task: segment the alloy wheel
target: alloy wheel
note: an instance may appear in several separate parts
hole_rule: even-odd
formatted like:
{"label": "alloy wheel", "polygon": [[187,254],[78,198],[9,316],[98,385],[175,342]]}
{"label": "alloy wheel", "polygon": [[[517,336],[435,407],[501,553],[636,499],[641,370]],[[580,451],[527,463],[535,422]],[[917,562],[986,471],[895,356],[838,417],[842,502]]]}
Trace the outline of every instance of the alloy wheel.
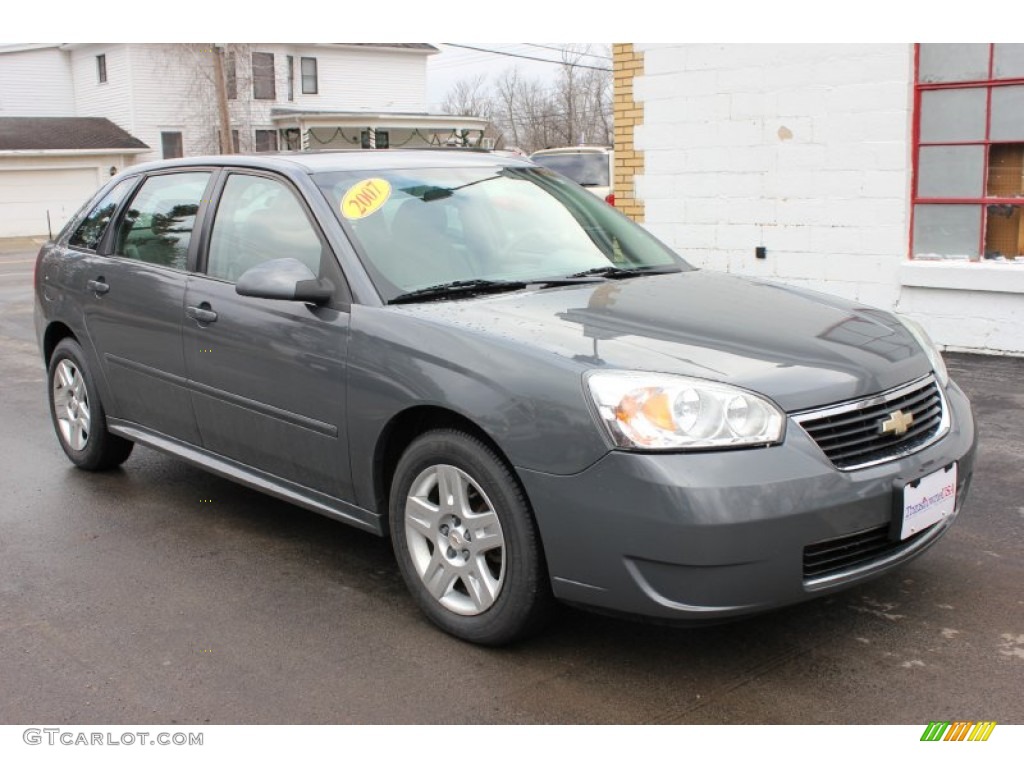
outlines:
{"label": "alloy wheel", "polygon": [[464,471],[452,465],[438,464],[424,470],[414,479],[405,502],[405,527],[408,550],[417,573],[431,596],[447,609],[459,615],[474,616],[487,611],[498,599],[505,577],[505,540],[499,519],[490,500],[477,482]]}
{"label": "alloy wheel", "polygon": [[52,384],[54,409],[60,433],[64,441],[72,450],[79,451],[85,450],[91,430],[91,415],[85,381],[81,372],[71,359],[63,359],[57,365]]}

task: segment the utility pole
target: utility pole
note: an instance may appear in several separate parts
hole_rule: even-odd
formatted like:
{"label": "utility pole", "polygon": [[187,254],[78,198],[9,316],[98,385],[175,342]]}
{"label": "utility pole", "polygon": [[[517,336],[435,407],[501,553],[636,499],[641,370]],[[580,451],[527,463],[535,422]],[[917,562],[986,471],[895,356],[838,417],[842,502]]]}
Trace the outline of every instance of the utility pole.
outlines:
{"label": "utility pole", "polygon": [[224,154],[234,154],[235,150],[231,131],[224,63],[224,48],[211,44],[214,60],[214,69],[219,119],[219,131],[221,151]]}

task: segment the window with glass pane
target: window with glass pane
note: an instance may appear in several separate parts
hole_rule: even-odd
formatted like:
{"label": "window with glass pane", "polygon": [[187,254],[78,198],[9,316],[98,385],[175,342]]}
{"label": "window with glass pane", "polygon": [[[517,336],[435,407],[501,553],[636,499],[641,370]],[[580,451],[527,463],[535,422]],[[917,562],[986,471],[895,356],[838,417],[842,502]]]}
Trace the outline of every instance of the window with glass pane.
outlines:
{"label": "window with glass pane", "polygon": [[119,226],[116,239],[115,255],[181,270],[186,270],[188,251],[195,221],[210,175],[205,171],[154,176],[146,180],[132,201]]}
{"label": "window with glass pane", "polygon": [[183,158],[183,136],[181,132],[161,132],[162,155],[164,159]]}
{"label": "window with glass pane", "polygon": [[911,256],[928,258],[1008,261],[1024,254],[1024,44],[920,44],[918,48],[914,204]]}
{"label": "window with glass pane", "polygon": [[301,57],[302,94],[318,94],[318,78],[317,59],[310,57]]}
{"label": "window with glass pane", "polygon": [[252,59],[253,95],[254,99],[267,99],[272,100],[276,98],[274,62],[274,53],[252,52]]}
{"label": "window with glass pane", "polygon": [[69,245],[81,249],[95,250],[118,206],[134,183],[136,179],[125,179],[112,188],[94,207],[78,227],[69,239]]}
{"label": "window with glass pane", "polygon": [[264,177],[233,174],[227,180],[217,210],[210,242],[207,272],[209,276],[233,282],[246,270],[272,259],[295,258],[305,264],[314,275],[319,275],[323,248],[319,235],[293,192],[280,182]]}
{"label": "window with glass pane", "polygon": [[[237,154],[241,152],[240,145],[240,134],[238,129],[231,129],[232,147],[233,152]],[[221,132],[217,130],[218,145],[221,153],[225,153]]]}
{"label": "window with glass pane", "polygon": [[257,153],[276,152],[278,148],[277,136],[277,132],[274,130],[257,129],[255,132],[255,150]]}
{"label": "window with glass pane", "polygon": [[999,79],[1008,78],[1024,78],[1024,44],[994,44],[994,76]]}
{"label": "window with glass pane", "polygon": [[225,68],[227,99],[237,99],[237,62],[235,53],[231,52],[226,55]]}

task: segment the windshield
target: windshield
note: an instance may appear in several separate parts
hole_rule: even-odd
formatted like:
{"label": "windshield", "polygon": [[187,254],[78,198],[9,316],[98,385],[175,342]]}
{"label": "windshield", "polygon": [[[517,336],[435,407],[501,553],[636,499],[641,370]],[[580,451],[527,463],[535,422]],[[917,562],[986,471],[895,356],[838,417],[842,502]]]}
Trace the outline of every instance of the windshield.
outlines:
{"label": "windshield", "polygon": [[691,268],[650,234],[592,195],[545,169],[526,167],[461,167],[325,173],[313,176],[351,238],[385,302],[412,291],[458,281],[541,281],[608,267],[626,269]]}
{"label": "windshield", "polygon": [[591,153],[564,153],[541,155],[535,155],[531,157],[532,162],[553,170],[573,180],[583,186],[609,187],[609,160],[607,154],[590,152]]}

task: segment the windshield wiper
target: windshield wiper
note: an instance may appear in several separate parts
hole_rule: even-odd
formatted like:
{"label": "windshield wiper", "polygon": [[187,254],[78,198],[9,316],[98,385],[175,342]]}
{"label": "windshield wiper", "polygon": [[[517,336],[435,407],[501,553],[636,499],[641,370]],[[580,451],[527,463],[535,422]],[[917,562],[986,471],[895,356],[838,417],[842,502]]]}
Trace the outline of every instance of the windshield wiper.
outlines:
{"label": "windshield wiper", "polygon": [[439,284],[418,289],[399,295],[389,300],[389,304],[409,303],[461,294],[493,293],[519,290],[527,287],[528,283],[521,281],[489,280],[482,279],[468,279]]}
{"label": "windshield wiper", "polygon": [[578,272],[567,276],[568,279],[596,276],[606,277],[612,279],[620,279],[643,275],[676,273],[682,270],[674,265],[653,265],[625,268],[609,265]]}

